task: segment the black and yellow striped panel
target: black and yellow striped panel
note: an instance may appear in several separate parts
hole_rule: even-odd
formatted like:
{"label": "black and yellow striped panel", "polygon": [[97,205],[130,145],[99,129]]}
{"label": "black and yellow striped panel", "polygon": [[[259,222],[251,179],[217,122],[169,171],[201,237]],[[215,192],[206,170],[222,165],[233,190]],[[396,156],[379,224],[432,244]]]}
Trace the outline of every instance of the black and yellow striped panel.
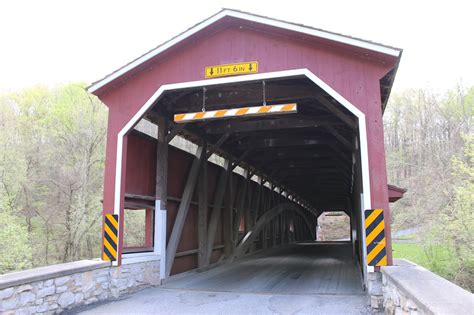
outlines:
{"label": "black and yellow striped panel", "polygon": [[117,261],[118,236],[117,238],[118,224],[118,214],[106,214],[105,217],[104,222],[103,245],[103,250],[102,259],[105,261]]}
{"label": "black and yellow striped panel", "polygon": [[385,229],[384,217],[383,213],[383,209],[374,209],[370,210],[365,210],[365,223],[366,235],[367,257],[367,264],[370,266],[386,266],[387,264],[386,248]]}

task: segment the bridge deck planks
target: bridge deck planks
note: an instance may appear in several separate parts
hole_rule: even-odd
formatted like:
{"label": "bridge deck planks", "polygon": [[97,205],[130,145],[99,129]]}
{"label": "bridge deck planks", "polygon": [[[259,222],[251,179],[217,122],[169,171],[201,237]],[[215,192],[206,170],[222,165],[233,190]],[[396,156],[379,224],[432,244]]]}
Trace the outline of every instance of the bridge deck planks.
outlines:
{"label": "bridge deck planks", "polygon": [[321,294],[344,295],[364,295],[361,279],[360,272],[353,256],[350,243],[341,242],[332,244],[326,243],[320,244],[312,243],[295,245],[290,247],[266,252],[227,264],[205,272],[198,273],[179,279],[168,282],[164,287],[171,288],[218,291],[288,294]]}

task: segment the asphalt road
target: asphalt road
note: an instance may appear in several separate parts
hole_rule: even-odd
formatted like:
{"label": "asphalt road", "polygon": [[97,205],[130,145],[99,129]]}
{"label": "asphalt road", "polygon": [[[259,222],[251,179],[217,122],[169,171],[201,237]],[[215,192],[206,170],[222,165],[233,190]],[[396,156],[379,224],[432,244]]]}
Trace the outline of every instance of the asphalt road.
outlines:
{"label": "asphalt road", "polygon": [[168,282],[164,286],[147,289],[125,297],[121,299],[80,308],[67,312],[77,314],[228,314],[372,314],[367,305],[367,298],[363,290],[357,265],[352,257],[350,243],[340,242],[331,244],[304,244],[257,255],[183,278]]}

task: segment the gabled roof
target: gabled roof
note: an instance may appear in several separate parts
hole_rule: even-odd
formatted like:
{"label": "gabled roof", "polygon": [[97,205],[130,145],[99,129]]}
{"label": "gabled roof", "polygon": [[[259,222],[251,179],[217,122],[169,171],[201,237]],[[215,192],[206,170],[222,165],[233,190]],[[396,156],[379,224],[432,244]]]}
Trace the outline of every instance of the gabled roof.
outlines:
{"label": "gabled roof", "polygon": [[401,56],[401,49],[345,35],[303,25],[284,21],[267,17],[231,9],[223,9],[218,13],[199,23],[184,32],[164,43],[151,50],[133,61],[90,85],[87,89],[91,94],[118,78],[122,76],[165,51],[196,33],[226,17],[231,17],[239,19],[262,24],[308,35],[372,51],[398,58]]}

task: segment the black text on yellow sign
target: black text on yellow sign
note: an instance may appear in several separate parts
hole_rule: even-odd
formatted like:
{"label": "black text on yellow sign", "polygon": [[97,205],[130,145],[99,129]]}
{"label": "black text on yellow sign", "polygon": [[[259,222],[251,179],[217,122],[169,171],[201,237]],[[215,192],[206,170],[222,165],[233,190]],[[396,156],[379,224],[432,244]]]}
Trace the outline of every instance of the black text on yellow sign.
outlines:
{"label": "black text on yellow sign", "polygon": [[248,62],[218,65],[213,66],[209,66],[205,68],[205,78],[212,78],[226,76],[238,75],[243,74],[258,73],[258,61],[252,61]]}
{"label": "black text on yellow sign", "polygon": [[117,261],[118,235],[118,215],[114,214],[106,214],[104,219],[103,242],[103,248],[102,259],[105,261]]}
{"label": "black text on yellow sign", "polygon": [[365,210],[365,223],[366,235],[367,257],[367,264],[370,266],[386,266],[387,264],[386,248],[385,229],[383,209],[374,209],[370,210]]}

